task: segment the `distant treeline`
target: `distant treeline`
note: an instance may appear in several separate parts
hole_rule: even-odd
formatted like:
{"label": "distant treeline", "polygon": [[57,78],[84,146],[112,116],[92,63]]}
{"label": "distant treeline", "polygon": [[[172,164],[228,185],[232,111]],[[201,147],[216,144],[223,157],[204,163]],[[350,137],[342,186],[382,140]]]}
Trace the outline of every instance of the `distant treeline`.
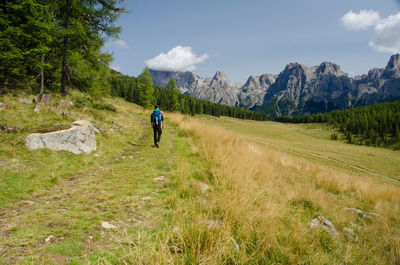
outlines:
{"label": "distant treeline", "polygon": [[189,114],[193,116],[196,114],[205,114],[218,117],[221,116],[226,116],[243,119],[260,120],[267,120],[270,118],[265,114],[251,111],[243,109],[209,102],[201,100],[179,93],[174,79],[170,79],[167,87],[165,88],[158,87],[153,85],[149,71],[146,68],[143,73],[137,78],[114,73],[110,83],[111,83],[111,95],[125,98],[127,101],[132,102],[147,108],[151,108],[153,104],[158,104],[162,110],[173,111],[179,111],[184,114]]}
{"label": "distant treeline", "polygon": [[[349,109],[343,110],[337,110],[326,113],[321,113],[310,115],[293,116],[293,117],[286,116],[276,117],[275,120],[280,122],[293,123],[328,123],[339,129],[345,136],[350,143],[366,144],[373,145],[391,145],[400,143],[400,101],[397,100],[393,102],[377,104]],[[332,134],[332,140],[338,137]]]}

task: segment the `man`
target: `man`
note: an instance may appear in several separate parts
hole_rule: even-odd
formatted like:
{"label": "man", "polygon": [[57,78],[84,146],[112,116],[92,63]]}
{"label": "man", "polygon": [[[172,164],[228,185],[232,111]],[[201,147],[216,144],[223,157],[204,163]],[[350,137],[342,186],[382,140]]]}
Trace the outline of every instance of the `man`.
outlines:
{"label": "man", "polygon": [[153,129],[154,135],[154,146],[158,148],[161,137],[162,131],[162,125],[164,124],[164,120],[163,115],[158,106],[159,105],[155,105],[153,113],[151,115],[151,121]]}

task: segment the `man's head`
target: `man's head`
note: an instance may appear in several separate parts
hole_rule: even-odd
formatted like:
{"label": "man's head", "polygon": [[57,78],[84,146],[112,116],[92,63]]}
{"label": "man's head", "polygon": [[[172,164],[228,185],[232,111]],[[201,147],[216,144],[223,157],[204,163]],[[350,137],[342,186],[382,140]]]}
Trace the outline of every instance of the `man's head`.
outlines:
{"label": "man's head", "polygon": [[159,107],[160,106],[156,105],[155,104],[154,109],[158,109]]}

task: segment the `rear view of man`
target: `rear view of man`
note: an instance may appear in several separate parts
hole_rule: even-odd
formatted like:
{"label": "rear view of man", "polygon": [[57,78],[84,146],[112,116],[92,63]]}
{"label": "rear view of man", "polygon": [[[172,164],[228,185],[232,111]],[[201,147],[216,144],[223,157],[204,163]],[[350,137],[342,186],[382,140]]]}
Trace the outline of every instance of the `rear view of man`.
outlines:
{"label": "rear view of man", "polygon": [[151,121],[153,129],[154,135],[154,146],[158,148],[161,137],[162,131],[162,125],[164,122],[163,114],[161,112],[158,106],[156,105],[152,114],[151,115]]}

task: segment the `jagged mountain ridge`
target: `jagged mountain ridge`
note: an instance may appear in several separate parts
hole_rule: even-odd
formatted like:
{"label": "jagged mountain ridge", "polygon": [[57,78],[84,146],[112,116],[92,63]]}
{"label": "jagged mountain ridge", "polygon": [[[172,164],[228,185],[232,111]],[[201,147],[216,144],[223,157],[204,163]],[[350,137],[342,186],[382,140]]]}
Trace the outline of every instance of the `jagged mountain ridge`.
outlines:
{"label": "jagged mountain ridge", "polygon": [[250,76],[245,83],[231,83],[223,73],[217,72],[214,77],[202,78],[190,72],[150,71],[155,85],[165,87],[172,76],[175,80],[178,88],[182,93],[207,101],[264,112],[273,116],[280,115],[291,115],[324,112],[336,109],[340,109],[400,99],[400,54],[392,55],[385,69],[374,68],[366,74],[352,78],[342,71],[339,65],[329,62],[324,62],[317,66],[309,67],[300,63],[289,63],[279,75],[265,74],[258,76]]}

